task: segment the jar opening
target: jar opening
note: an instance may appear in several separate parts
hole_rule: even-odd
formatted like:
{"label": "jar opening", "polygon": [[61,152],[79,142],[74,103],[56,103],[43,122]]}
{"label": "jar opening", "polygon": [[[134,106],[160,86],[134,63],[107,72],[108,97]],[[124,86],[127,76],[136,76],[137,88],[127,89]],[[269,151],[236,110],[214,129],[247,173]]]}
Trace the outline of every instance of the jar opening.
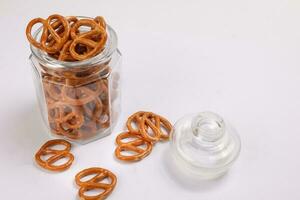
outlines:
{"label": "jar opening", "polygon": [[[106,30],[108,35],[105,47],[102,52],[91,58],[85,60],[79,61],[70,62],[68,61],[61,61],[51,57],[45,52],[37,48],[30,44],[30,48],[33,56],[34,56],[38,59],[40,63],[49,68],[56,69],[60,68],[64,69],[68,68],[87,67],[92,66],[95,64],[97,64],[105,62],[110,59],[113,53],[117,48],[117,37],[116,33],[112,28],[111,26],[107,25],[107,26]],[[34,32],[33,37],[38,41],[41,35],[42,30],[42,26],[41,26]],[[92,19],[92,18],[80,16],[77,16],[78,19]]]}

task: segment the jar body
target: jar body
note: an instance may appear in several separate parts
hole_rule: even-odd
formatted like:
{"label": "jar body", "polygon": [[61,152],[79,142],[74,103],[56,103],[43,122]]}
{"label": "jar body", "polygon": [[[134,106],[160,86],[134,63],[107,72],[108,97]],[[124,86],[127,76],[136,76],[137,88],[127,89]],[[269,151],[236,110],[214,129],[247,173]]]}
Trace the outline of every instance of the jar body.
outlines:
{"label": "jar body", "polygon": [[91,63],[86,62],[81,66],[72,67],[66,66],[61,62],[59,68],[52,63],[47,63],[47,60],[42,60],[33,53],[30,57],[32,65],[34,81],[38,102],[43,119],[51,134],[56,137],[62,138],[80,143],[86,143],[101,138],[110,134],[117,121],[120,110],[120,103],[121,93],[120,89],[121,69],[121,54],[117,48],[110,55],[95,62],[95,58]]}

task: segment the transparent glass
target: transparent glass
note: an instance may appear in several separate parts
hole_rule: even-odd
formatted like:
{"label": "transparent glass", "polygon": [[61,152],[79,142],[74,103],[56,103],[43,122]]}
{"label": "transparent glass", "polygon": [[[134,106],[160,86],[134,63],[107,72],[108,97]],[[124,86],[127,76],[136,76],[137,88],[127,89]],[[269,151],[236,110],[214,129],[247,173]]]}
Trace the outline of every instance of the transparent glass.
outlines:
{"label": "transparent glass", "polygon": [[[49,56],[44,52],[31,45],[31,51],[30,60],[32,64],[33,74],[38,102],[42,115],[44,121],[53,136],[84,144],[97,139],[101,138],[110,134],[117,121],[121,107],[120,103],[121,93],[120,87],[121,75],[121,54],[117,47],[117,35],[111,27],[107,25],[108,38],[104,50],[98,55],[92,58],[82,61],[71,62],[59,61]],[[35,39],[39,39],[41,35],[41,27],[34,34]],[[81,19],[87,17],[77,17]]]}
{"label": "transparent glass", "polygon": [[239,155],[241,146],[240,139],[235,130],[217,114],[210,112],[200,112],[202,113],[187,115],[181,119],[175,124],[171,142],[173,155],[178,166],[190,175],[199,177],[201,179],[213,179],[222,176],[229,168]]}

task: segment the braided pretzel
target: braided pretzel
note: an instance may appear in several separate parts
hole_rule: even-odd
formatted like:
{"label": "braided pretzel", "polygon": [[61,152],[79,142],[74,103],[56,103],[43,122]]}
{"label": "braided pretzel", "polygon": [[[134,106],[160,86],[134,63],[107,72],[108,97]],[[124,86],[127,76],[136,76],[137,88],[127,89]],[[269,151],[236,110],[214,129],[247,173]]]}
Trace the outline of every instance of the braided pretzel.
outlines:
{"label": "braided pretzel", "polygon": [[[141,137],[137,135],[133,134],[129,132],[125,132],[120,134],[119,134],[116,139],[117,147],[115,150],[115,154],[118,159],[125,161],[138,161],[149,155],[152,150],[152,143],[145,140]],[[121,153],[125,151],[129,151],[137,153],[133,155],[125,155]],[[134,139],[134,140],[127,142],[123,142],[124,139]],[[144,149],[139,146],[146,145],[146,148]]]}
{"label": "braided pretzel", "polygon": [[[85,200],[101,200],[105,199],[108,195],[110,195],[114,188],[117,182],[117,178],[113,173],[108,170],[101,168],[94,167],[92,168],[85,169],[79,172],[75,177],[75,181],[76,183],[80,188],[78,192],[80,199]],[[101,189],[104,191],[103,192],[97,195],[91,196],[84,194],[88,191],[93,190],[95,189]],[[85,177],[90,175],[94,175],[94,177],[86,181],[85,181],[80,180],[84,177]],[[109,179],[110,183],[105,183],[101,182],[105,179]]]}
{"label": "braided pretzel", "polygon": [[[71,145],[70,143],[64,140],[58,139],[54,140],[51,140],[45,143],[39,150],[35,155],[35,159],[37,163],[37,164],[46,169],[53,171],[62,171],[68,169],[71,165],[74,159],[74,156],[70,153]],[[54,165],[54,163],[63,158],[68,158],[67,162],[63,164],[59,165]],[[56,145],[62,145],[66,147],[62,150],[56,150],[50,147],[52,147]],[[47,155],[52,155],[47,160],[43,160],[41,157]]]}

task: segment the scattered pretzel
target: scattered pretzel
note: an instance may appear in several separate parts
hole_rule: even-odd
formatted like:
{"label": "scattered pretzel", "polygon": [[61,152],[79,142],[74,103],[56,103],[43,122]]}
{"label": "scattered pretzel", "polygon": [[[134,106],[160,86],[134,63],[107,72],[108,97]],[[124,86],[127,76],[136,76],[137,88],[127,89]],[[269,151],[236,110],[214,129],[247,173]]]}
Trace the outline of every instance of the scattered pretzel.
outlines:
{"label": "scattered pretzel", "polygon": [[[94,167],[92,168],[84,169],[75,176],[75,181],[76,183],[80,188],[78,192],[80,199],[85,200],[101,200],[105,199],[108,195],[110,195],[114,188],[117,182],[117,178],[113,173],[108,170],[102,168]],[[101,189],[104,191],[103,192],[97,195],[91,196],[84,194],[88,191],[93,190],[96,189]],[[82,181],[82,177],[83,178],[91,175],[95,175],[90,179],[86,181]],[[109,179],[109,183],[105,183],[102,181],[106,179]]]}
{"label": "scattered pretzel", "polygon": [[[152,143],[145,140],[140,136],[133,134],[129,132],[125,132],[120,134],[119,134],[116,139],[117,147],[115,151],[115,154],[118,159],[126,161],[138,161],[142,159],[151,153],[152,149]],[[125,155],[121,153],[125,151],[128,152],[128,151],[135,152],[135,154],[131,155]],[[128,142],[123,142],[124,139],[135,139]],[[147,146],[145,148],[141,148],[142,144],[143,145]]]}
{"label": "scattered pretzel", "polygon": [[[170,136],[170,134],[172,130],[172,126],[170,122],[168,120],[161,116],[150,112],[146,112],[142,117],[142,118],[139,123],[140,133],[145,139],[150,141],[155,142],[159,140],[168,140]],[[153,131],[153,136],[149,134],[148,129],[149,126]],[[164,133],[163,128],[164,128],[166,133]]]}
{"label": "scattered pretzel", "polygon": [[[130,132],[136,134],[140,134],[139,129],[139,125],[141,121],[142,116],[147,112],[142,111],[138,111],[140,112],[137,112],[130,116],[127,121],[126,124],[127,127]],[[132,125],[134,124],[136,127],[135,129]]]}
{"label": "scattered pretzel", "polygon": [[[168,120],[161,116],[151,112],[139,111],[130,116],[127,121],[126,125],[129,131],[119,134],[116,139],[117,148],[115,150],[115,154],[118,159],[125,161],[136,161],[140,160],[149,155],[155,142],[162,140],[168,140],[172,131],[172,124]],[[124,152],[134,152],[134,155],[125,155]],[[124,139],[129,139],[129,142],[123,142]],[[141,148],[142,145],[146,148]]]}
{"label": "scattered pretzel", "polygon": [[[74,159],[74,156],[70,153],[71,145],[70,143],[64,140],[58,139],[54,139],[56,140],[51,140],[45,143],[38,151],[35,155],[35,159],[37,163],[37,164],[46,169],[53,171],[62,171],[68,169],[71,165]],[[54,165],[54,163],[63,158],[67,158],[68,159],[66,163],[59,165]],[[62,145],[66,147],[62,150],[57,150],[50,147],[52,147],[56,145]],[[51,155],[48,159],[44,160],[43,161],[42,156],[46,156],[47,155]]]}

